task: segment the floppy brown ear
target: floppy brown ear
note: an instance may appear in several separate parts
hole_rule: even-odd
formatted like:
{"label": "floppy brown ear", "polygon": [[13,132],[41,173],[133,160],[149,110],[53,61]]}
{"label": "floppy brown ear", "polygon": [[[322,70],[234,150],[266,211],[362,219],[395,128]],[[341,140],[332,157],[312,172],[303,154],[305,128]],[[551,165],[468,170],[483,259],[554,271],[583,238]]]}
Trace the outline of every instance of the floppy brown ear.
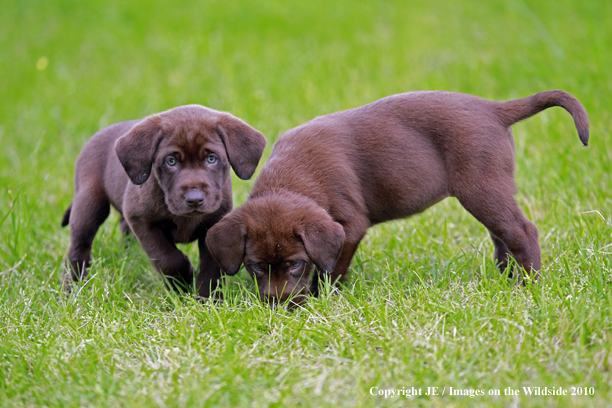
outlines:
{"label": "floppy brown ear", "polygon": [[296,232],[301,238],[304,244],[305,249],[308,255],[318,268],[322,271],[329,274],[333,271],[336,261],[340,254],[345,237],[344,229],[341,224],[334,221],[327,213],[324,213],[315,220],[311,220],[299,227]]}
{"label": "floppy brown ear", "polygon": [[139,185],[143,184],[150,177],[152,165],[156,151],[162,136],[161,124],[159,116],[154,115],[144,119],[135,125],[125,134],[118,139],[115,144],[115,151],[121,163],[130,179],[134,184]]}
{"label": "floppy brown ear", "polygon": [[238,177],[244,180],[250,179],[255,171],[264,149],[266,145],[266,140],[263,134],[251,127],[241,120],[228,113],[223,113],[219,119],[218,130],[226,149],[231,166]]}
{"label": "floppy brown ear", "polygon": [[230,213],[208,230],[206,237],[206,244],[212,256],[217,262],[222,270],[228,275],[235,275],[239,271],[245,255],[246,235],[246,227],[235,213]]}

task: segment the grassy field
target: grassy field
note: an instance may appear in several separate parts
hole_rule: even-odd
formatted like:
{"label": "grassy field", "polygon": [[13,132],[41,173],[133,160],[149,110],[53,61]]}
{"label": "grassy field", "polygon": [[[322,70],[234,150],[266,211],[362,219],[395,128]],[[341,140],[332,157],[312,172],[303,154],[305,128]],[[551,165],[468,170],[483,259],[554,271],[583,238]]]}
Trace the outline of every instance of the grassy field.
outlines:
{"label": "grassy field", "polygon": [[[0,26],[0,406],[95,407],[247,406],[252,407],[414,406],[433,407],[605,407],[612,401],[612,75],[612,1],[602,0],[385,1],[143,1],[3,1]],[[539,228],[544,267],[542,284],[526,288],[510,285],[494,268],[489,234],[452,198],[418,216],[372,228],[357,252],[348,286],[338,293],[330,289],[304,309],[293,313],[261,305],[245,272],[225,281],[225,304],[199,303],[190,297],[168,294],[135,240],[123,241],[114,212],[95,240],[91,278],[69,299],[60,294],[61,264],[69,243],[68,230],[59,228],[62,213],[72,199],[74,160],[89,137],[103,126],[194,102],[234,113],[265,134],[270,146],[280,133],[320,115],[355,107],[394,93],[437,89],[464,92],[501,101],[552,89],[565,89],[584,103],[591,120],[591,147],[581,148],[570,114],[556,107],[514,126],[520,206]],[[526,395],[524,386],[567,390],[568,396]],[[251,183],[234,178],[235,204],[245,202]],[[385,390],[413,391],[423,395],[384,397]],[[183,247],[196,261],[197,247]],[[476,390],[478,395],[448,395]],[[435,386],[439,395],[424,395]]]}

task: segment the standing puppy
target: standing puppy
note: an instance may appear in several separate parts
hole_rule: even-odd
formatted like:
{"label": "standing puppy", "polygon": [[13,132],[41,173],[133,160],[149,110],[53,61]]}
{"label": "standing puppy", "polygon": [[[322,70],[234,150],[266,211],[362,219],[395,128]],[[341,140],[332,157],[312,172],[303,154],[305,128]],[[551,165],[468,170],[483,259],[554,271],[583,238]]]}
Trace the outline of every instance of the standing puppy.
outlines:
{"label": "standing puppy", "polygon": [[543,92],[526,98],[504,102],[495,102],[464,94],[436,91],[406,93],[388,97],[362,107],[319,117],[289,131],[276,142],[271,157],[255,183],[249,200],[242,206],[226,216],[210,230],[206,241],[212,255],[228,275],[237,273],[242,263],[257,282],[261,298],[272,302],[284,301],[293,296],[293,303],[301,303],[308,293],[313,267],[318,269],[309,291],[317,295],[319,273],[331,274],[332,281],[343,280],[360,241],[371,225],[419,213],[448,196],[456,197],[465,208],[489,229],[495,248],[495,258],[500,269],[505,270],[511,255],[528,274],[536,278],[542,263],[537,228],[523,215],[513,196],[516,192],[514,180],[514,144],[510,126],[549,107],[561,106],[572,114],[582,143],[588,144],[588,119],[585,109],[574,97],[563,91]]}
{"label": "standing puppy", "polygon": [[156,268],[174,288],[193,282],[193,268],[189,260],[174,244],[199,240],[200,264],[196,285],[200,295],[207,297],[217,284],[220,274],[219,267],[211,256],[204,242],[208,229],[232,209],[230,165],[241,179],[248,179],[253,175],[266,143],[263,135],[233,115],[196,105],[187,105],[145,118],[112,125],[97,132],[83,149],[77,160],[75,172],[75,197],[62,219],[62,226],[70,225],[71,240],[64,278],[65,289],[70,292],[71,282],[85,277],[89,265],[93,239],[98,229],[109,214],[111,204],[121,213],[120,227],[124,233],[132,231]]}

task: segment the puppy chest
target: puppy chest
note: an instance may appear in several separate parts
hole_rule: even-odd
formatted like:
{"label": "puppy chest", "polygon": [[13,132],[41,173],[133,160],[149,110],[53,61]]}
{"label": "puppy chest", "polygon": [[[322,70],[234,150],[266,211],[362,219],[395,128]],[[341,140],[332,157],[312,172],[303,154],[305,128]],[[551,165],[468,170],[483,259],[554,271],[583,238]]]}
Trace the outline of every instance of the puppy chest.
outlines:
{"label": "puppy chest", "polygon": [[201,222],[189,219],[178,219],[163,223],[162,228],[170,240],[176,243],[188,243],[198,239],[203,233],[204,226]]}

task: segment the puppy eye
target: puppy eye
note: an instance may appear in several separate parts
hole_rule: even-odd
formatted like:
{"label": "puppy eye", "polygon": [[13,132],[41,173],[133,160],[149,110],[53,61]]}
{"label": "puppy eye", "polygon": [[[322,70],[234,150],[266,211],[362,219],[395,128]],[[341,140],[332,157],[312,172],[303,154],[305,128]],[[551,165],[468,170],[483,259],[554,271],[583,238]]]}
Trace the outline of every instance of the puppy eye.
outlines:
{"label": "puppy eye", "polygon": [[302,261],[296,261],[291,263],[291,268],[293,269],[297,269],[301,267],[302,263]]}
{"label": "puppy eye", "polygon": [[251,269],[254,274],[261,276],[263,276],[265,271],[263,267],[259,264],[253,263],[254,264],[250,264]]}
{"label": "puppy eye", "polygon": [[176,165],[177,163],[177,159],[171,156],[166,159],[166,163],[167,165],[172,167]]}
{"label": "puppy eye", "polygon": [[217,157],[213,155],[209,155],[206,159],[206,162],[209,164],[213,164],[217,162]]}

